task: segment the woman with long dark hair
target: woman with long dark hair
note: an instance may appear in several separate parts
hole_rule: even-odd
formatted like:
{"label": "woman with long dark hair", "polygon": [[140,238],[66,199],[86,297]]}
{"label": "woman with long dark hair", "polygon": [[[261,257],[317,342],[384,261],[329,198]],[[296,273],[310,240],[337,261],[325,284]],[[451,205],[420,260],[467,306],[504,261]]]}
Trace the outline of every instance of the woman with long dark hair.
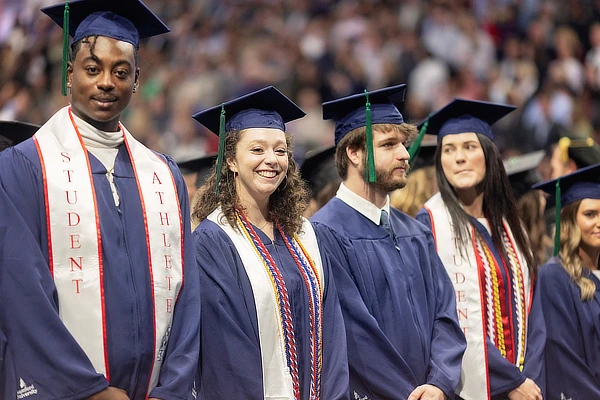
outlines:
{"label": "woman with long dark hair", "polygon": [[327,259],[322,255],[312,226],[302,215],[308,205],[309,194],[292,156],[290,136],[285,134],[285,123],[304,116],[304,112],[275,88],[269,87],[194,115],[195,119],[220,136],[220,151],[214,172],[199,190],[192,217],[201,223],[194,232],[197,260],[199,266],[202,292],[201,349],[196,390],[200,399],[341,399],[348,397],[348,375],[345,336],[340,306]]}
{"label": "woman with long dark hair", "polygon": [[467,340],[467,349],[463,358],[463,369],[457,394],[464,399],[541,399],[540,383],[536,383],[541,373],[541,356],[543,345],[532,339],[543,335],[543,322],[532,320],[529,316],[533,301],[533,285],[535,262],[526,233],[518,216],[507,175],[499,152],[493,141],[491,125],[515,108],[511,106],[482,102],[456,99],[427,120],[426,133],[438,134],[438,147],[435,158],[437,179],[440,193],[433,196],[418,214],[417,219],[431,227],[435,237],[438,253],[455,287],[459,322]]}
{"label": "woman with long dark hair", "polygon": [[[546,399],[554,400],[571,399],[600,399],[600,273],[598,266],[600,251],[600,164],[595,164],[560,178],[559,183],[561,191],[556,207],[561,211],[557,220],[557,238],[554,258],[540,268],[537,289],[541,301],[543,314],[546,322],[547,338],[545,346],[546,384]],[[555,198],[557,180],[552,180],[535,186],[552,195],[551,199]]]}

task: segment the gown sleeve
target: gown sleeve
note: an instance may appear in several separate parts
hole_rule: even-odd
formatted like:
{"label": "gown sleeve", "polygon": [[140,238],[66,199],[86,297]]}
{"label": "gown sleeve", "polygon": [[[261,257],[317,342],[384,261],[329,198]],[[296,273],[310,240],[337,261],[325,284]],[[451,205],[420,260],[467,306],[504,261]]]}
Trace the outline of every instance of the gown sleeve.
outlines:
{"label": "gown sleeve", "polygon": [[190,222],[190,214],[187,190],[180,172],[172,160],[166,157],[175,180],[178,194],[183,225],[184,249],[184,282],[175,305],[171,332],[164,362],[161,367],[158,386],[150,393],[150,398],[154,397],[164,399],[187,399],[191,390],[196,370],[199,351],[200,311],[200,288],[198,270],[195,257]]}
{"label": "gown sleeve", "polygon": [[[4,234],[0,237],[0,331],[5,335],[7,346],[12,356],[12,377],[20,381],[13,382],[0,378],[0,385],[14,386],[13,395],[20,387],[21,379],[26,386],[33,385],[40,398],[72,400],[88,397],[108,387],[108,383],[103,375],[96,373],[89,359],[61,321],[57,307],[57,294],[40,241],[41,235],[38,218],[43,207],[43,199],[40,195],[39,180],[40,172],[13,147],[0,153],[0,226],[4,226]],[[4,365],[5,372],[11,370],[11,366]]]}

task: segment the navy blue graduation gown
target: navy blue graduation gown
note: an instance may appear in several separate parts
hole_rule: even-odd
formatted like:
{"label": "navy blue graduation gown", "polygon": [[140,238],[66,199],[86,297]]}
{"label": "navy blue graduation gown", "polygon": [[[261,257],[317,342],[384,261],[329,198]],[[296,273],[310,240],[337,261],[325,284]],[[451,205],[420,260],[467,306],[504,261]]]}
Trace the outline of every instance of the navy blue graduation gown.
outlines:
{"label": "navy blue graduation gown", "polygon": [[574,283],[557,258],[553,258],[540,269],[537,289],[541,299],[542,309],[546,323],[547,337],[545,348],[546,374],[546,400],[578,399],[600,399],[600,280],[590,272],[585,275],[596,283],[595,297],[588,301],[582,301],[579,287]]}
{"label": "navy blue graduation gown", "polygon": [[[6,339],[4,363],[0,369],[4,374],[0,379],[0,391],[15,394],[20,388],[34,386],[38,394],[31,399],[81,399],[106,388],[109,384],[103,375],[96,373],[90,361],[59,319],[57,293],[48,265],[48,243],[41,166],[33,140],[29,139],[17,146],[0,153],[0,214],[10,233],[0,241],[3,251],[0,256],[0,330]],[[139,195],[131,164],[125,147],[121,145],[115,162],[114,181],[120,197],[119,208],[115,205],[104,166],[89,153],[99,214],[104,272],[104,295],[106,314],[107,351],[111,385],[125,390],[131,399],[145,399],[154,355],[153,310],[145,232]],[[185,258],[185,281],[174,309],[174,318],[166,355],[162,366],[158,385],[149,396],[168,399],[183,399],[189,396],[197,363],[200,310],[199,282],[192,246],[186,186],[173,160],[165,157],[174,175],[183,218]]]}
{"label": "navy blue graduation gown", "polygon": [[[264,398],[261,354],[257,315],[251,284],[237,250],[228,235],[216,223],[205,219],[194,231],[194,239],[202,289],[201,348],[197,382],[198,398],[207,400],[230,399],[258,400]],[[321,400],[348,399],[348,371],[344,327],[337,294],[327,258],[322,255],[324,276],[323,313],[323,352],[321,386]],[[293,319],[299,363],[301,398],[308,400],[310,384],[310,361],[308,295],[298,268],[288,251],[278,231],[273,242],[261,231],[254,227],[276,264],[280,268],[288,290]]]}
{"label": "navy blue graduation gown", "polygon": [[[543,358],[543,350],[545,338],[545,328],[543,314],[534,311],[541,307],[540,301],[534,296],[528,321],[529,326],[527,340],[527,347],[523,371],[503,357],[498,349],[491,340],[487,339],[488,370],[489,374],[490,393],[492,397],[504,398],[510,392],[522,384],[526,378],[532,379],[544,391]],[[471,221],[491,251],[497,262],[501,262],[502,258],[498,249],[493,242],[492,237],[484,226],[473,217]],[[430,214],[423,208],[415,218],[431,228]],[[509,285],[512,285],[512,281],[504,268],[500,268],[504,285],[504,292],[509,294]],[[510,307],[513,311],[513,321],[517,321],[515,307]],[[513,349],[517,348],[517,338],[513,338]]]}
{"label": "navy blue graduation gown", "polygon": [[336,281],[346,329],[350,375],[351,398],[386,399],[406,399],[417,386],[428,383],[436,386],[452,399],[459,380],[461,360],[466,344],[458,323],[453,286],[435,251],[435,246],[431,232],[423,225],[395,209],[391,209],[390,222],[397,237],[392,238],[383,227],[377,225],[339,199],[334,198],[313,216],[312,220],[324,246],[330,254],[333,273]]}

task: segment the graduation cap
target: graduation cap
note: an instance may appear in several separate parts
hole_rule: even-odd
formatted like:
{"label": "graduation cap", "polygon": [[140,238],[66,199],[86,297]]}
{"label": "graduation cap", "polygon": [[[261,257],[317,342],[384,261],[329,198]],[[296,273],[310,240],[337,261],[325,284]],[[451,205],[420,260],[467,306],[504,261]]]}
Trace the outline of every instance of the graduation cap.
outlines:
{"label": "graduation cap", "polygon": [[427,123],[426,133],[437,135],[439,143],[444,136],[451,134],[458,134],[468,132],[483,134],[491,140],[493,140],[491,125],[517,108],[515,106],[496,103],[455,98],[454,100],[421,122],[417,127],[421,130]]}
{"label": "graduation cap", "polygon": [[97,35],[111,38],[130,43],[138,50],[140,39],[149,37],[169,32],[169,28],[143,3],[139,0],[73,0],[40,9],[63,28],[63,95],[66,95],[66,65],[68,61],[68,54],[69,36],[73,36],[74,42],[88,36]]}
{"label": "graduation cap", "polygon": [[569,158],[573,160],[578,168],[580,168],[595,164],[600,162],[600,146],[591,138],[582,138],[563,136],[558,141],[557,145],[561,152],[561,160],[566,163]]}
{"label": "graduation cap", "polygon": [[308,182],[312,193],[312,197],[314,198],[330,183],[339,178],[339,175],[335,163],[335,155],[336,147],[334,146],[307,153],[306,157],[300,169],[302,177]]}
{"label": "graduation cap", "polygon": [[366,132],[368,176],[368,181],[375,182],[375,172],[372,142],[372,124],[404,124],[404,119],[396,106],[404,101],[404,96],[406,88],[405,84],[375,90],[370,92],[366,90],[361,94],[357,94],[334,100],[322,104],[323,119],[327,120],[332,119],[336,121],[334,142],[336,146],[348,133],[357,128],[366,127]]}
{"label": "graduation cap", "polygon": [[285,123],[304,117],[306,113],[286,96],[273,86],[269,86],[229,101],[222,104],[194,114],[193,118],[219,136],[219,148],[217,166],[217,195],[220,178],[225,145],[226,132],[255,128],[267,128],[278,129],[285,132]]}
{"label": "graduation cap", "polygon": [[195,186],[198,188],[204,184],[213,171],[214,166],[217,159],[217,154],[212,154],[201,157],[194,159],[183,161],[178,163],[181,172],[185,175],[194,173],[198,174],[196,178]]}
{"label": "graduation cap", "polygon": [[15,121],[0,121],[0,139],[5,139],[0,142],[0,152],[6,148],[17,144],[31,137],[41,127],[38,125]]}
{"label": "graduation cap", "polygon": [[540,150],[535,152],[515,156],[504,160],[504,165],[513,193],[515,199],[519,198],[529,191],[534,184],[538,183],[541,179],[540,175],[537,169],[545,155],[545,150]]}
{"label": "graduation cap", "polygon": [[[417,139],[409,148],[410,160],[410,171],[414,171],[420,168],[433,165],[435,164],[435,155],[437,148],[437,141],[434,135],[424,135],[416,146]],[[411,149],[413,150],[411,154]]]}
{"label": "graduation cap", "polygon": [[600,199],[600,162],[593,165],[579,169],[569,174],[559,178],[539,183],[533,186],[533,188],[542,190],[555,198],[556,208],[556,225],[554,251],[554,256],[558,255],[560,242],[560,211],[562,207],[580,200],[587,199]]}

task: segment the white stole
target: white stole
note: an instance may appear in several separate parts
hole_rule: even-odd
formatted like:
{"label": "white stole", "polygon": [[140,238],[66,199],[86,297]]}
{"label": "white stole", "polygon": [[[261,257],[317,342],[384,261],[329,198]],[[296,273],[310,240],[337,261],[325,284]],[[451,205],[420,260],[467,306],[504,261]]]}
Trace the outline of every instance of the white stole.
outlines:
{"label": "white stole", "polygon": [[[257,256],[252,243],[241,233],[230,226],[227,221],[221,222],[222,213],[220,206],[206,218],[218,225],[230,238],[235,246],[244,266],[247,275],[251,283],[257,314],[263,371],[264,398],[270,400],[294,400],[291,375],[287,363],[281,317],[278,311],[277,302],[270,276],[265,269],[262,261]],[[318,279],[323,282],[323,268],[318,245],[314,231],[309,221],[303,218],[302,233],[297,235],[314,262],[319,275]]]}
{"label": "white stole", "polygon": [[[69,105],[59,111],[33,135],[42,166],[49,247],[49,265],[58,293],[60,318],[87,355],[96,371],[103,374],[110,381],[108,366],[103,278],[102,240],[94,185],[87,152],[72,116]],[[183,226],[175,182],[168,165],[158,156],[133,138],[125,128],[121,127],[135,174],[144,216],[146,242],[148,246],[149,271],[151,279],[154,309],[154,319],[155,355],[148,393],[157,385],[160,371],[170,332],[174,307],[183,282]]]}

